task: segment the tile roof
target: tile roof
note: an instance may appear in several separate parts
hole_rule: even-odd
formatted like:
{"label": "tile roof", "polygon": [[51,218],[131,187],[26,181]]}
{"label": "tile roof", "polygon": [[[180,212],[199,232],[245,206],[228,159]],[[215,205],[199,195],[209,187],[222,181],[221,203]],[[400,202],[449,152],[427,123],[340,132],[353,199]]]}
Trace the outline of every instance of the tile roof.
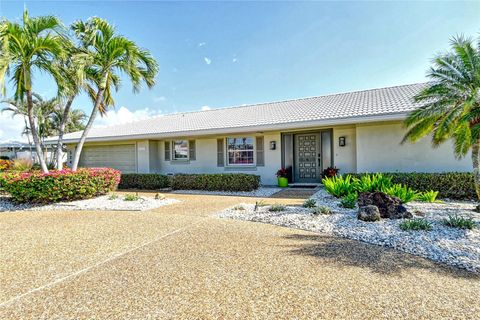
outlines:
{"label": "tile roof", "polygon": [[[186,135],[198,135],[229,131],[234,132],[262,130],[301,127],[307,125],[326,125],[342,123],[357,123],[369,118],[392,119],[397,115],[399,119],[407,113],[419,107],[413,100],[414,95],[418,93],[427,84],[421,83],[384,88],[298,99],[202,111],[172,114],[153,117],[149,119],[113,126],[93,128],[89,133],[87,140],[115,140],[139,137],[168,137]],[[66,142],[78,139],[81,131],[65,135]]]}

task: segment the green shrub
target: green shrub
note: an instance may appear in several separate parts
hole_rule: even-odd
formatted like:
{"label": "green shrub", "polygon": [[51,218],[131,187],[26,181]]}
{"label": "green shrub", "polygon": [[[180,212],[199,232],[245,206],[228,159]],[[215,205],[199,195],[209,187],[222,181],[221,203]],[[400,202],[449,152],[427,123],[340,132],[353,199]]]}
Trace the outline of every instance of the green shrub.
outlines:
{"label": "green shrub", "polygon": [[431,191],[422,192],[418,193],[417,198],[418,201],[434,203],[432,202],[437,202],[437,200],[436,200],[439,193],[440,192],[436,191],[430,190]]}
{"label": "green shrub", "polygon": [[108,200],[115,200],[119,198],[117,194],[111,194],[108,198]]}
{"label": "green shrub", "polygon": [[316,205],[316,200],[314,199],[309,199],[305,200],[302,206],[305,208],[314,208]]}
{"label": "green shrub", "polygon": [[46,174],[38,172],[28,172],[24,173],[12,172],[3,174],[3,187],[6,192],[11,195],[13,200],[20,203],[49,203],[63,201],[80,200],[110,193],[116,189],[120,180],[120,172],[116,170],[107,168],[82,168],[75,172],[69,170],[53,171]]}
{"label": "green shrub", "polygon": [[277,204],[273,204],[273,206],[272,204],[268,210],[271,212],[279,212],[287,210],[285,209],[287,208],[283,205]]}
{"label": "green shrub", "polygon": [[412,219],[406,220],[400,223],[400,228],[405,231],[419,231],[421,230],[428,231],[432,229],[432,224],[428,221],[424,219],[418,218],[414,219]]}
{"label": "green shrub", "polygon": [[414,190],[404,185],[400,184],[395,184],[392,186],[384,189],[381,191],[391,196],[395,196],[395,197],[399,198],[402,203],[407,203],[416,199],[418,195],[418,193]]}
{"label": "green shrub", "polygon": [[325,206],[319,206],[312,209],[312,214],[317,215],[331,215],[333,213],[331,209],[329,207]]}
{"label": "green shrub", "polygon": [[140,199],[138,195],[134,194],[126,194],[123,199],[125,201],[138,201]]}
{"label": "green shrub", "polygon": [[352,209],[355,208],[358,198],[358,194],[356,193],[350,193],[342,198],[340,204],[341,207]]}
{"label": "green shrub", "polygon": [[260,186],[260,176],[249,174],[238,174],[232,173],[230,174],[179,174],[171,177],[171,187],[175,190],[196,190],[219,191],[252,191],[256,189]]}
{"label": "green shrub", "polygon": [[169,177],[165,175],[159,174],[122,174],[121,177],[120,183],[118,187],[120,189],[128,189],[151,190],[155,190],[167,188],[171,185],[170,184]]}
{"label": "green shrub", "polygon": [[[439,191],[438,198],[446,198],[462,200],[477,200],[477,196],[475,191],[473,175],[468,172],[455,172],[433,173],[418,173],[414,172],[408,173],[385,173],[384,174],[392,177],[392,183],[405,185],[419,192],[426,192],[432,190]],[[358,178],[365,174],[352,174],[353,177]]]}
{"label": "green shrub", "polygon": [[359,193],[364,192],[379,192],[392,186],[392,179],[390,176],[384,175],[381,173],[377,173],[373,174],[365,174],[357,178],[353,178],[354,184],[354,190]]}
{"label": "green shrub", "polygon": [[466,218],[459,216],[455,214],[456,215],[449,215],[447,219],[444,219],[443,223],[447,226],[455,228],[466,229],[472,229],[475,227],[475,223],[472,218]]}
{"label": "green shrub", "polygon": [[355,191],[355,180],[349,175],[344,176],[336,176],[324,178],[322,181],[327,192],[328,192],[336,197],[342,197],[346,195]]}

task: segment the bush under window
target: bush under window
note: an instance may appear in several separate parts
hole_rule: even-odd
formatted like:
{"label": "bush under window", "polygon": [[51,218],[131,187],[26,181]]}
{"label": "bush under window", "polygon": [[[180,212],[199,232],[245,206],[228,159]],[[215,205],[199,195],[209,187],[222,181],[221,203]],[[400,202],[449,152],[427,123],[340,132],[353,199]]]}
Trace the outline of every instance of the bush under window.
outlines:
{"label": "bush under window", "polygon": [[171,188],[175,190],[195,190],[218,191],[252,191],[256,189],[260,186],[260,177],[256,175],[230,173],[232,174],[179,174],[171,177]]}
{"label": "bush under window", "polygon": [[159,190],[158,189],[170,188],[174,190],[195,190],[218,191],[252,191],[256,189],[260,186],[260,177],[256,175],[248,174],[228,173],[230,174],[178,174],[173,176],[169,176],[160,174],[122,174],[121,181],[119,185],[119,189]]}

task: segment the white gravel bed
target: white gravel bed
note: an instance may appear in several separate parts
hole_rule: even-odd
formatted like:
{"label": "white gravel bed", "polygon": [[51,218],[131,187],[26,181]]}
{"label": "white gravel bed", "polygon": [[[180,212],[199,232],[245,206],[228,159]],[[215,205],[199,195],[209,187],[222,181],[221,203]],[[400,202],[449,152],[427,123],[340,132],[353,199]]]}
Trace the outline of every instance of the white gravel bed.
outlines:
{"label": "white gravel bed", "polygon": [[94,210],[117,211],[144,211],[154,209],[163,206],[173,204],[179,202],[179,200],[173,199],[156,199],[148,197],[139,197],[138,200],[132,201],[126,201],[123,196],[118,196],[118,198],[112,198],[107,195],[90,199],[67,202],[61,202],[47,205],[17,204],[13,203],[8,197],[0,196],[0,212],[5,211],[12,211],[23,210],[34,211],[57,210]]}
{"label": "white gravel bed", "polygon": [[224,191],[215,191],[193,190],[177,190],[170,192],[176,194],[182,194],[205,195],[214,195],[231,196],[254,197],[269,197],[282,190],[284,190],[280,188],[270,187],[261,187],[255,190],[247,192],[245,191],[238,191],[234,192]]}
{"label": "white gravel bed", "polygon": [[[339,200],[333,197],[321,189],[311,197],[316,199],[319,206],[328,206],[334,213],[330,215],[313,215],[310,209],[293,206],[286,207],[286,211],[278,212],[268,212],[269,206],[261,207],[258,211],[254,211],[254,205],[246,204],[239,204],[246,210],[239,210],[233,207],[219,213],[218,217],[267,223],[334,235],[392,248],[453,266],[462,268],[475,272],[480,272],[480,214],[471,211],[475,206],[472,202],[424,203],[413,203],[408,205],[408,209],[417,217],[423,217],[432,223],[433,227],[432,231],[402,231],[398,225],[404,220],[397,220],[383,219],[378,222],[364,222],[357,219],[357,209],[346,209],[339,206]],[[442,220],[449,214],[457,214],[471,217],[477,222],[477,226],[472,230],[465,230],[444,226]]]}

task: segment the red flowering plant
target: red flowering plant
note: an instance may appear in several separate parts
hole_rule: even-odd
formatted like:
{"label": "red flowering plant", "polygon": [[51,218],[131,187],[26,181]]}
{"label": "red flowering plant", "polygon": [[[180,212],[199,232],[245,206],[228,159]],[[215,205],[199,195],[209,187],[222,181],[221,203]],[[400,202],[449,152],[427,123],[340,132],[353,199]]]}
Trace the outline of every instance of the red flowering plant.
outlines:
{"label": "red flowering plant", "polygon": [[332,177],[336,176],[339,171],[339,169],[335,167],[329,167],[323,170],[323,176],[326,177]]}
{"label": "red flowering plant", "polygon": [[282,169],[278,170],[276,174],[277,178],[287,178],[288,176],[288,171],[284,168],[280,168]]}
{"label": "red flowering plant", "polygon": [[80,200],[106,194],[116,189],[120,181],[120,171],[108,168],[83,168],[74,172],[67,169],[45,173],[35,171],[18,173],[19,172],[10,172],[3,174],[2,183],[2,188],[11,196],[14,201],[21,203],[50,203],[64,201]]}

